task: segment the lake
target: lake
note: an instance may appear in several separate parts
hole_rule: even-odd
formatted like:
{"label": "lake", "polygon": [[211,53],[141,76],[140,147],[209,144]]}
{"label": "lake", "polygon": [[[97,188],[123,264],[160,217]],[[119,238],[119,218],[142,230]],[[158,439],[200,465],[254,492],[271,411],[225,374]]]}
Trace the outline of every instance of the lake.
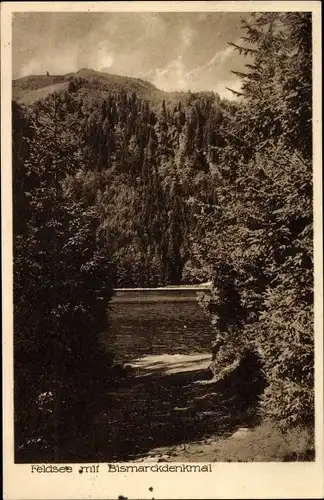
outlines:
{"label": "lake", "polygon": [[[124,302],[116,300],[110,304],[110,327],[103,335],[102,339],[108,353],[113,350],[118,373],[116,378],[110,379],[100,378],[99,382],[89,380],[89,386],[78,403],[78,409],[74,417],[76,422],[60,435],[55,458],[56,462],[102,462],[135,460],[148,454],[157,447],[166,446],[172,447],[207,438],[213,435],[221,436],[230,435],[236,427],[250,425],[256,414],[254,408],[256,395],[243,373],[237,374],[225,383],[209,385],[212,375],[209,369],[211,358],[211,343],[215,336],[208,316],[204,312],[197,301],[177,296],[174,302],[169,294],[165,301],[160,293],[154,300]],[[40,462],[53,462],[52,449],[31,443],[25,451],[20,452],[19,460],[27,463],[36,458]]]}
{"label": "lake", "polygon": [[[188,300],[177,296],[174,301],[170,299],[170,294],[164,301],[160,294],[153,301],[145,299],[139,303],[133,299],[128,302],[113,301],[110,307],[110,329],[103,338],[108,351],[113,348],[116,362],[129,364],[132,371],[116,387],[100,394],[97,400],[89,443],[89,456],[83,456],[83,460],[107,461],[128,461],[147,453],[156,446],[173,445],[204,438],[214,434],[223,435],[250,419],[250,415],[238,409],[236,398],[237,390],[216,390],[208,385],[199,385],[200,381],[209,380],[212,376],[209,367],[211,359],[211,343],[215,336],[210,320],[196,300]],[[237,407],[233,413],[233,405]]]}
{"label": "lake", "polygon": [[173,354],[211,353],[211,343],[215,336],[210,320],[197,301],[177,301],[173,302],[160,300],[156,302],[126,303],[113,302],[111,306],[111,331],[107,336],[107,344],[114,349],[116,360],[121,361],[127,361],[144,356],[152,355]]}

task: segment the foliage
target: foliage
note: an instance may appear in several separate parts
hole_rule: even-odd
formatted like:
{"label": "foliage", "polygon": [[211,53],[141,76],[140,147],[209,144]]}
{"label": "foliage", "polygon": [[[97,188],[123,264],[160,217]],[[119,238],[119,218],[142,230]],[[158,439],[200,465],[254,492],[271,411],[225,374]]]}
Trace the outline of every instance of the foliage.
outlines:
{"label": "foliage", "polygon": [[[204,232],[203,238],[195,244],[194,250],[197,258],[214,268],[214,288],[210,297],[205,297],[205,304],[211,313],[218,332],[214,347],[214,372],[218,373],[226,359],[241,357],[247,349],[257,353],[261,358],[268,385],[261,399],[261,407],[266,415],[278,420],[281,425],[312,424],[314,407],[313,344],[312,170],[311,155],[311,95],[310,54],[311,22],[309,15],[304,13],[280,14],[258,16],[251,25],[244,24],[248,34],[245,40],[253,44],[250,72],[243,76],[242,90],[244,98],[236,113],[227,119],[227,129],[233,138],[222,151],[215,171],[217,180],[216,193],[217,204],[213,205],[209,214],[200,217]],[[245,137],[241,144],[236,137]]]}
{"label": "foliage", "polygon": [[[73,175],[82,162],[79,152],[78,144],[66,129],[67,123],[56,118],[65,116],[66,101],[60,101],[55,94],[39,105],[36,116],[30,118],[26,132],[19,135],[25,149],[20,148],[19,162],[13,162],[17,179],[24,178],[24,186],[14,185],[14,227],[15,231],[14,252],[14,317],[15,339],[15,403],[18,433],[17,438],[22,447],[39,433],[39,424],[43,430],[43,437],[48,446],[57,447],[57,443],[48,444],[48,437],[57,435],[57,425],[64,426],[71,417],[71,412],[66,413],[70,406],[75,407],[73,386],[82,382],[100,361],[100,351],[96,349],[97,335],[106,325],[106,307],[112,292],[110,264],[106,251],[101,248],[96,234],[98,221],[93,208],[65,195],[64,182],[67,174]],[[15,105],[13,109],[14,123],[23,124],[20,118],[24,111]],[[14,149],[17,143],[16,131],[14,127]]]}
{"label": "foliage", "polygon": [[149,102],[140,100],[135,94],[111,94],[89,110],[80,96],[74,89],[70,96],[76,103],[81,138],[80,147],[88,160],[88,167],[69,180],[69,190],[87,203],[94,202],[101,222],[100,231],[105,244],[113,253],[116,266],[116,283],[120,286],[153,286],[167,283],[178,284],[182,279],[182,272],[190,253],[188,242],[190,234],[199,231],[193,214],[187,202],[193,192],[207,190],[203,197],[209,197],[208,182],[210,175],[206,158],[213,155],[214,148],[222,145],[221,139],[214,130],[222,122],[221,103],[214,94],[191,94],[186,105],[179,103],[171,110],[163,100],[160,112],[153,111]]}

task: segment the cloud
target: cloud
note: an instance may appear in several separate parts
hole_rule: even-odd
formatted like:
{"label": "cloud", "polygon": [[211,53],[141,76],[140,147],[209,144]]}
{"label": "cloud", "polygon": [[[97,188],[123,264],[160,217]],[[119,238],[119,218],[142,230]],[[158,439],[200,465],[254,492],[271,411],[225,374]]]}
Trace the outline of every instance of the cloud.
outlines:
{"label": "cloud", "polygon": [[166,66],[161,68],[157,67],[154,71],[150,70],[145,74],[146,78],[149,78],[155,86],[164,90],[189,90],[190,82],[187,76],[188,71],[184,62],[184,57],[186,53],[194,43],[197,32],[189,24],[182,27],[180,34],[180,38],[177,50],[178,54],[175,58],[168,62]]}
{"label": "cloud", "polygon": [[210,71],[212,67],[217,65],[221,66],[229,59],[230,59],[233,54],[234,50],[233,47],[230,46],[218,52],[210,59],[206,62],[201,65],[194,68],[187,73],[187,77],[192,77],[196,75],[200,74],[206,71]]}
{"label": "cloud", "polygon": [[159,88],[167,91],[182,90],[189,90],[189,82],[186,76],[186,72],[182,57],[180,56],[169,63],[167,67],[161,69],[157,68],[153,75],[151,72],[151,80],[154,85]]}
{"label": "cloud", "polygon": [[207,64],[208,68],[209,67],[216,64],[222,64],[227,60],[233,55],[234,49],[232,46],[228,46],[227,48],[219,52],[217,52]]}
{"label": "cloud", "polygon": [[196,35],[196,31],[189,25],[188,25],[184,27],[181,32],[181,37],[183,46],[182,51],[183,52],[192,45],[193,42]]}
{"label": "cloud", "polygon": [[208,89],[217,92],[221,97],[225,97],[231,99],[235,98],[234,94],[225,88],[229,87],[234,90],[239,91],[241,87],[241,83],[226,67],[224,72],[224,64],[233,57],[234,51],[233,47],[229,46],[224,49],[215,53],[212,57],[202,64],[188,71],[184,62],[182,54],[168,64],[168,65],[161,69],[152,70],[143,75],[159,88],[168,91],[183,90],[200,91]]}
{"label": "cloud", "polygon": [[13,68],[14,78],[48,71],[52,74],[63,74],[76,71],[83,67],[134,77],[145,78],[160,88],[166,90],[211,90],[215,88],[222,88],[222,82],[236,82],[236,77],[231,73],[231,69],[242,70],[242,64],[232,47],[228,47],[228,41],[237,41],[239,34],[239,15],[235,13],[176,13],[172,12],[154,13],[139,12],[135,13],[59,13],[16,13],[13,25]]}
{"label": "cloud", "polygon": [[238,97],[232,92],[228,89],[231,89],[237,92],[241,91],[241,81],[232,79],[231,80],[227,80],[221,81],[216,83],[213,89],[213,91],[219,94],[221,98],[225,98],[231,100],[236,100]]}
{"label": "cloud", "polygon": [[29,60],[21,66],[18,73],[18,77],[27,76],[33,74],[45,74],[47,70],[52,74],[58,74],[78,71],[77,48],[70,45],[69,51],[62,51],[59,59],[58,59],[54,50],[46,53],[41,57],[37,55]]}
{"label": "cloud", "polygon": [[157,87],[166,91],[191,91],[196,92],[206,90],[210,90],[218,93],[220,97],[233,100],[237,98],[228,88],[238,92],[241,88],[241,81],[232,75],[228,78],[221,78],[211,74],[207,80],[204,68],[208,67],[209,61],[200,67],[192,71],[186,71],[182,56],[170,62],[164,69],[157,69],[141,75],[141,77],[150,81]]}

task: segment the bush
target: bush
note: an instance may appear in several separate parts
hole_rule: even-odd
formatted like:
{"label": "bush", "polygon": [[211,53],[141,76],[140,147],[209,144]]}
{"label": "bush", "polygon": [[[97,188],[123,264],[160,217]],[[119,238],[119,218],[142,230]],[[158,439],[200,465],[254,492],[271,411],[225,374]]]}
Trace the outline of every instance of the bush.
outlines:
{"label": "bush", "polygon": [[[67,434],[81,420],[78,411],[81,402],[84,406],[92,386],[100,375],[98,367],[111,365],[111,356],[106,356],[98,343],[98,334],[107,327],[107,306],[112,293],[111,267],[109,256],[101,247],[97,235],[98,219],[91,206],[86,207],[79,201],[65,197],[64,178],[80,167],[80,159],[77,153],[77,145],[64,130],[64,122],[52,124],[43,112],[43,123],[31,118],[25,134],[17,135],[14,129],[14,166],[16,178],[24,180],[22,184],[14,182],[14,329],[16,450],[22,450],[17,457],[27,448],[33,447],[43,451],[52,460],[57,459],[63,433]],[[14,110],[14,123],[22,123],[18,115],[24,115],[24,111],[15,105]],[[57,107],[54,96],[44,105]],[[18,145],[19,140],[25,145],[24,150]]]}
{"label": "bush", "polygon": [[222,439],[215,442],[215,461],[234,462],[257,462],[310,461],[314,460],[314,444],[313,437],[307,428],[299,426],[284,432],[269,420],[265,420],[262,424],[247,432],[240,438],[232,438]]}
{"label": "bush", "polygon": [[212,213],[201,217],[205,233],[195,250],[205,268],[213,266],[214,288],[206,303],[218,333],[213,365],[214,372],[225,362],[232,363],[242,357],[245,351],[257,352],[261,358],[268,385],[262,397],[261,407],[265,416],[275,419],[280,426],[303,425],[313,426],[314,410],[313,271],[313,232],[311,138],[311,17],[306,13],[268,13],[259,15],[251,24],[243,23],[253,48],[234,47],[253,58],[248,73],[243,76],[243,100],[233,115],[227,117],[226,132],[231,138],[221,153],[217,167],[216,203]]}

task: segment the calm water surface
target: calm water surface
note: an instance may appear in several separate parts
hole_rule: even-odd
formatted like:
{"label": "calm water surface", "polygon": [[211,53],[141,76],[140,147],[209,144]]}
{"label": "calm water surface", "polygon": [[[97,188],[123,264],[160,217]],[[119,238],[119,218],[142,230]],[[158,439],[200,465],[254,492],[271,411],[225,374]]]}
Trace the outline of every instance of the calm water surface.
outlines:
{"label": "calm water surface", "polygon": [[178,354],[211,353],[211,343],[215,335],[210,323],[210,319],[201,308],[198,302],[157,302],[155,303],[113,303],[111,307],[111,330],[106,339],[114,348],[116,359],[122,361],[127,361],[147,355]]}
{"label": "calm water surface", "polygon": [[[249,394],[241,396],[242,388],[249,386],[245,383],[238,388],[236,380],[232,388],[217,388],[195,383],[212,377],[207,369],[188,372],[178,372],[168,375],[158,373],[147,375],[132,369],[125,375],[117,377],[116,383],[101,381],[100,385],[89,392],[84,404],[80,403],[80,420],[76,429],[62,436],[55,460],[59,462],[87,462],[128,461],[147,453],[158,446],[171,446],[202,439],[212,435],[224,435],[232,432],[235,427],[247,425],[251,420]],[[130,303],[111,303],[111,328],[104,335],[103,339],[108,351],[114,350],[116,361],[121,363],[148,356],[158,356],[178,354],[191,355],[201,353],[211,354],[211,343],[215,335],[210,324],[210,319],[196,301]],[[54,461],[50,451],[33,452],[26,450],[27,456],[21,459],[27,463],[31,461],[28,453],[32,454],[32,460]],[[242,401],[237,401],[238,395]]]}
{"label": "calm water surface", "polygon": [[[237,401],[242,389],[235,383],[232,388],[223,388],[197,384],[197,380],[206,380],[211,378],[211,371],[198,369],[191,372],[177,372],[170,375],[155,373],[148,376],[132,373],[114,389],[101,394],[92,425],[92,455],[97,457],[96,461],[129,461],[159,446],[171,446],[202,439],[212,435],[227,435],[238,425],[244,427],[250,420],[248,397],[243,394],[243,401]],[[112,329],[106,336],[107,347],[114,348],[116,359],[121,362],[130,362],[135,359],[147,356],[158,356],[178,354],[191,355],[202,353],[211,354],[211,343],[215,335],[209,319],[197,302],[164,302],[160,300],[158,302],[126,303],[112,303],[111,314]]]}

